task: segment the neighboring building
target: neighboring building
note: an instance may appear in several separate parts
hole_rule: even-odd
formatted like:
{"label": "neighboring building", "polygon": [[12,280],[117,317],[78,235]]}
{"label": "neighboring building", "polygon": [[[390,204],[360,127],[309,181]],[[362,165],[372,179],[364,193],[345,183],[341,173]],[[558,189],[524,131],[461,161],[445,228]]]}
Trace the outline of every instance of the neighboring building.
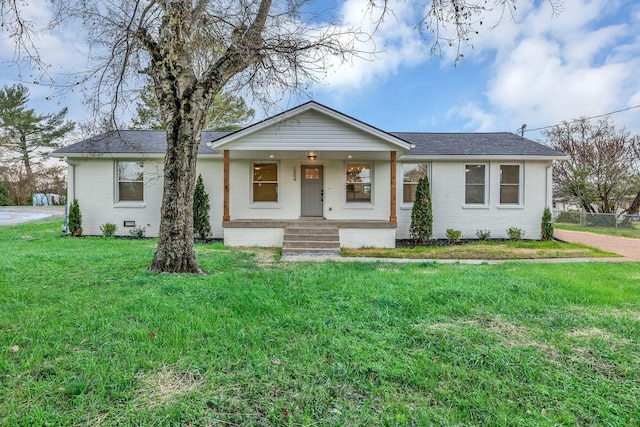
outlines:
{"label": "neighboring building", "polygon": [[[338,226],[341,247],[393,247],[397,239],[408,239],[412,205],[418,180],[423,176],[429,177],[432,193],[434,238],[445,238],[448,228],[461,230],[463,238],[474,238],[477,230],[490,230],[492,238],[504,238],[508,227],[519,227],[527,238],[539,239],[542,211],[551,205],[552,190],[551,177],[553,161],[567,158],[563,153],[511,133],[388,133],[315,102],[309,102],[236,132],[203,132],[196,173],[202,174],[210,198],[212,237],[221,238],[230,246],[281,246],[286,225],[304,219],[313,219]],[[82,211],[84,234],[100,235],[100,224],[111,222],[118,225],[118,234],[128,235],[129,227],[146,227],[146,236],[158,236],[163,178],[163,156],[167,142],[163,131],[120,131],[94,137],[56,151],[51,155],[65,158],[69,165],[68,200],[78,199]]]}

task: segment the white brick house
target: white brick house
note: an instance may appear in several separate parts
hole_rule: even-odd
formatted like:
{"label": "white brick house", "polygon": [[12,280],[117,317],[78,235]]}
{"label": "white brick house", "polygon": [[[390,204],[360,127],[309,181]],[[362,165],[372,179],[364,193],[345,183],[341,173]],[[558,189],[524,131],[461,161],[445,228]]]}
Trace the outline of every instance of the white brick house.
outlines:
{"label": "white brick house", "polygon": [[[551,168],[553,161],[566,158],[564,154],[511,133],[388,133],[315,102],[309,102],[236,132],[203,132],[196,173],[202,174],[211,204],[212,237],[221,238],[230,246],[282,246],[286,225],[297,221],[316,220],[318,225],[333,224],[339,229],[340,245],[344,247],[392,247],[397,239],[408,238],[412,203],[418,179],[425,174],[429,179],[432,191],[434,238],[444,238],[447,228],[460,229],[464,238],[474,238],[477,229],[490,230],[493,238],[506,237],[507,227],[518,227],[531,239],[539,238],[543,209],[551,206]],[[121,131],[93,137],[55,151],[52,156],[65,158],[69,165],[69,200],[78,199],[82,211],[84,234],[100,234],[100,225],[111,221],[118,226],[118,234],[128,235],[129,227],[145,226],[147,236],[157,236],[159,226],[165,137],[162,131]]]}

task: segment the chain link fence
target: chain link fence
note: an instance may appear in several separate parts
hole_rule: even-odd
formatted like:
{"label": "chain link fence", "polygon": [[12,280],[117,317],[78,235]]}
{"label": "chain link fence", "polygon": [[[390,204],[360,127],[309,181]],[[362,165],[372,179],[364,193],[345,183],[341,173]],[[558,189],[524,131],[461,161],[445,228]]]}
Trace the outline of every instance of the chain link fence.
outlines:
{"label": "chain link fence", "polygon": [[633,228],[640,220],[640,214],[631,215],[623,214],[592,213],[575,211],[564,211],[554,210],[553,213],[555,223],[573,224],[587,228],[591,227],[612,228],[616,229],[621,228]]}

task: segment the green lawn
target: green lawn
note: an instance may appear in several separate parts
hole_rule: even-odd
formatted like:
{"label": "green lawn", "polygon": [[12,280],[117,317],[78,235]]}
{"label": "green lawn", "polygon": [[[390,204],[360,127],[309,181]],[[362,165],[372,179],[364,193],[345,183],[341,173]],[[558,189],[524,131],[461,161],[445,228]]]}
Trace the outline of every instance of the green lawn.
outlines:
{"label": "green lawn", "polygon": [[559,223],[555,223],[553,227],[560,229],[576,231],[582,231],[594,233],[623,237],[640,239],[640,229],[637,224],[630,228],[609,228],[605,227],[583,226],[577,224]]}
{"label": "green lawn", "polygon": [[244,252],[211,245],[197,247],[199,263],[208,276],[156,275],[147,272],[156,241],[57,238],[58,221],[0,228],[0,425],[141,425],[211,426],[248,425],[531,425],[639,425],[640,416],[640,263],[621,263],[460,265],[363,263],[289,263],[274,261],[274,251]]}

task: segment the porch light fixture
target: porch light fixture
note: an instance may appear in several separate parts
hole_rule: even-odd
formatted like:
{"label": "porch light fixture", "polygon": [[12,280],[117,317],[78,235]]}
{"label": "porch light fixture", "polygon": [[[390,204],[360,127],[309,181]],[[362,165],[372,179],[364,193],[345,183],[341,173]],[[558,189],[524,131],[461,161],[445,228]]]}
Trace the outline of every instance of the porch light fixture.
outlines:
{"label": "porch light fixture", "polygon": [[308,159],[311,160],[316,160],[317,156],[317,152],[313,151],[311,151],[306,153]]}

